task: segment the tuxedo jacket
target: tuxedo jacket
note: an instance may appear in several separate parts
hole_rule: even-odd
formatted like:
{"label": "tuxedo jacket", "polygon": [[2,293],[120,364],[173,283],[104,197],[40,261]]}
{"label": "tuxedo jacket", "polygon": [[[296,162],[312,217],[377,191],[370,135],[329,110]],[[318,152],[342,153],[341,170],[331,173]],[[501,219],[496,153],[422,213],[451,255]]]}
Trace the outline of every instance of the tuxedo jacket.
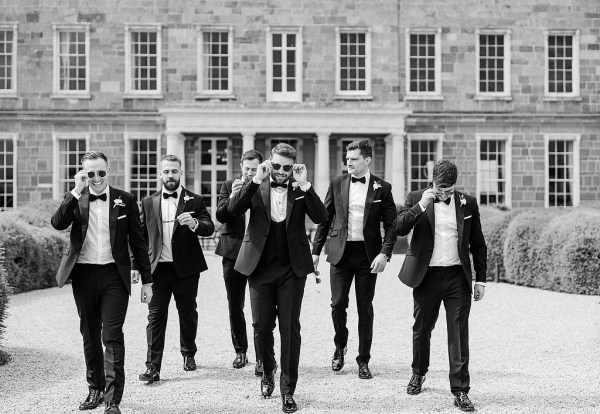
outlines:
{"label": "tuxedo jacket", "polygon": [[[179,278],[194,275],[208,269],[198,237],[203,236],[211,236],[214,232],[214,224],[206,208],[203,198],[199,195],[191,192],[182,187],[176,212],[175,217],[185,212],[193,213],[192,216],[198,220],[198,225],[194,233],[188,226],[182,226],[175,219],[171,240],[173,263],[176,274]],[[141,220],[144,234],[148,241],[148,248],[147,253],[150,257],[151,269],[153,274],[161,256],[163,240],[162,213],[161,204],[162,190],[142,199],[142,209]]]}
{"label": "tuxedo jacket", "polygon": [[[419,202],[425,189],[408,193],[405,205],[400,208],[395,224],[396,233],[401,236],[406,236],[412,229],[413,233],[404,263],[399,274],[400,280],[410,287],[417,287],[423,280],[427,271],[432,256],[434,245],[435,223],[434,202],[429,202],[424,213],[420,207]],[[472,254],[476,277],[476,281],[485,282],[487,269],[487,248],[482,231],[477,201],[474,197],[455,191],[454,196],[458,237],[458,252],[469,288],[472,289],[472,272],[469,252]]]}
{"label": "tuxedo jacket", "polygon": [[[250,180],[228,201],[228,210],[232,215],[240,216],[250,209],[250,217],[247,229],[242,241],[234,269],[243,274],[249,276],[254,272],[261,258],[270,227],[271,221],[271,195],[270,180],[268,176],[259,185]],[[314,271],[308,237],[306,233],[305,218],[306,214],[316,224],[324,222],[327,218],[327,210],[312,186],[305,192],[290,179],[287,192],[286,233],[291,266],[296,276],[303,277]]]}
{"label": "tuxedo jacket", "polygon": [[223,224],[220,237],[214,253],[230,260],[236,260],[240,249],[245,230],[245,220],[244,216],[234,216],[228,210],[228,204],[232,191],[232,186],[233,180],[227,180],[222,184],[218,198],[218,205],[216,215],[217,220]]}
{"label": "tuxedo jacket", "polygon": [[[138,265],[143,283],[151,283],[152,279],[146,245],[137,204],[132,194],[109,186],[109,220],[110,240],[112,255],[120,275],[128,292],[131,293],[131,265],[130,250]],[[89,187],[85,187],[78,201],[69,191],[51,220],[52,226],[58,230],[64,230],[71,226],[69,248],[63,255],[56,277],[58,286],[62,287],[70,277],[72,271],[79,257],[87,233],[89,221]],[[123,201],[115,203],[116,199]]]}
{"label": "tuxedo jacket", "polygon": [[[388,256],[388,261],[391,256],[396,239],[394,228],[394,221],[396,217],[396,208],[391,191],[391,185],[371,173],[369,182],[364,184],[368,186],[364,210],[363,234],[368,261],[372,262],[378,254],[382,253]],[[324,203],[328,212],[328,219],[317,227],[313,245],[313,254],[319,256],[329,234],[329,252],[327,261],[336,266],[343,256],[348,235],[349,195],[351,179],[350,173],[333,178],[330,183]],[[379,223],[383,223],[384,233],[383,241]]]}

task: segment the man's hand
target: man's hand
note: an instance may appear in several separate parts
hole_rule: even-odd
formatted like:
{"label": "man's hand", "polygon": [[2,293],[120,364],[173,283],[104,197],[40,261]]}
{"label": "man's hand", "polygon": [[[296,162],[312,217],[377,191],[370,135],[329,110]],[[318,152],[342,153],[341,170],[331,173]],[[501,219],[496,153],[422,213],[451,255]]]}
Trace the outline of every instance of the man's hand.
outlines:
{"label": "man's hand", "polygon": [[387,262],[387,257],[385,254],[381,253],[376,256],[376,257],[371,264],[371,273],[378,273],[383,272],[386,266]]}
{"label": "man's hand", "polygon": [[152,283],[150,283],[142,285],[141,290],[141,302],[144,303],[150,303],[151,300],[153,295],[152,287]]}
{"label": "man's hand", "polygon": [[180,225],[185,225],[189,227],[191,231],[192,230],[194,229],[197,223],[196,219],[193,218],[191,213],[189,212],[184,212],[177,217],[177,221],[178,220]]}
{"label": "man's hand", "polygon": [[88,177],[86,172],[83,170],[79,170],[74,177],[74,182],[75,186],[74,189],[77,194],[81,194],[82,191],[87,184]]}
{"label": "man's hand", "polygon": [[426,208],[430,202],[436,198],[436,196],[435,191],[431,188],[426,190],[425,190],[420,201],[420,205],[421,204],[423,208]]}
{"label": "man's hand", "polygon": [[131,276],[131,282],[132,284],[136,284],[138,283],[140,278],[140,274],[138,270],[131,270],[130,274]]}
{"label": "man's hand", "polygon": [[244,182],[244,181],[238,178],[234,180],[232,184],[232,197],[236,192],[240,191],[243,186]]}
{"label": "man's hand", "polygon": [[319,262],[319,255],[314,255],[313,253],[312,257],[314,269],[317,270],[317,269]]}
{"label": "man's hand", "polygon": [[303,164],[294,164],[292,168],[293,173],[293,177],[296,182],[298,182],[298,185],[301,186],[305,185],[307,182],[307,170],[305,165]]}
{"label": "man's hand", "polygon": [[485,292],[485,286],[479,284],[475,284],[474,289],[474,295],[473,293],[474,299],[475,301],[479,301],[482,299],[483,299]]}
{"label": "man's hand", "polygon": [[261,181],[270,174],[271,166],[270,160],[266,160],[258,166],[257,171],[254,177],[257,181]]}

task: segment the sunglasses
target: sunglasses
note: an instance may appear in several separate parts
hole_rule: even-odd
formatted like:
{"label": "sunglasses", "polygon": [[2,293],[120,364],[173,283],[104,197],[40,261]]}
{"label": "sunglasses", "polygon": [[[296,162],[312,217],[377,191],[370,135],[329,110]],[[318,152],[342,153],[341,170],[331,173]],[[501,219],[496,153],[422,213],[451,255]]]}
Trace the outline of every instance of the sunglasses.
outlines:
{"label": "sunglasses", "polygon": [[283,167],[284,172],[288,172],[292,169],[293,165],[283,165],[276,163],[272,163],[272,168],[276,171]]}
{"label": "sunglasses", "polygon": [[94,178],[95,175],[97,175],[102,178],[106,176],[107,172],[103,170],[100,170],[96,172],[92,171],[87,172],[87,175],[89,179]]}

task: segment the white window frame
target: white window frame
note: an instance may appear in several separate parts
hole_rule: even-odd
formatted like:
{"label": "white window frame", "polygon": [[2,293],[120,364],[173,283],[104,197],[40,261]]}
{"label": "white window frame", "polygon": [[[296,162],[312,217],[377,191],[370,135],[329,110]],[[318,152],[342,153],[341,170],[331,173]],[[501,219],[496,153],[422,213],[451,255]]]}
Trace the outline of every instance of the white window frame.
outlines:
{"label": "white window frame", "polygon": [[[207,206],[210,210],[211,217],[215,222],[216,216],[218,195],[221,181],[217,179],[217,172],[221,171],[225,171],[227,179],[230,177],[230,172],[232,161],[233,161],[229,155],[231,140],[226,137],[214,137],[204,136],[198,138],[195,160],[196,167],[194,177],[194,191],[202,196]],[[202,164],[202,141],[211,141],[211,149],[216,149],[216,142],[224,140],[227,142],[228,159],[226,164],[216,164],[217,155],[217,151],[211,151],[211,161],[210,165]],[[211,179],[210,183],[211,189],[211,196],[202,193],[202,171],[211,171]]]}
{"label": "white window frame", "polygon": [[[53,34],[53,98],[70,98],[91,99],[90,90],[90,23],[80,23],[76,24],[52,24]],[[60,32],[64,31],[71,32],[79,32],[83,31],[85,34],[85,46],[86,50],[85,63],[86,76],[85,81],[85,90],[60,90]]]}
{"label": "white window frame", "polygon": [[[406,99],[442,99],[441,87],[442,83],[441,77],[442,59],[441,60],[442,41],[441,36],[442,32],[441,28],[407,28],[405,32],[405,44],[406,78],[405,82],[406,94]],[[435,50],[435,69],[434,67],[435,82],[434,87],[436,89],[432,92],[410,92],[410,85],[411,80],[410,75],[410,36],[413,34],[435,34],[435,42],[434,46]]]}
{"label": "white window frame", "polygon": [[18,43],[17,39],[18,35],[18,23],[14,22],[8,22],[0,24],[0,29],[5,30],[12,30],[13,34],[12,47],[12,53],[11,76],[11,89],[0,89],[0,98],[17,98],[17,59],[18,55],[17,51]]}
{"label": "white window frame", "polygon": [[[159,190],[161,181],[159,168],[161,149],[161,135],[159,134],[138,133],[126,132],[124,135],[124,148],[125,152],[124,165],[124,178],[125,182],[124,189],[129,192],[131,192],[131,181],[132,177],[131,172],[133,165],[131,161],[132,149],[131,142],[134,140],[140,140],[157,141],[157,148],[156,152],[157,160],[157,175],[155,178],[156,190]],[[138,202],[142,202],[139,198]]]}
{"label": "white window frame", "polygon": [[553,207],[561,207],[559,206],[549,206],[549,183],[550,179],[549,174],[549,141],[573,141],[573,182],[572,197],[573,203],[572,207],[576,207],[580,205],[580,148],[581,134],[544,134],[545,158],[544,180],[545,182],[544,205],[546,208]]}
{"label": "white window frame", "polygon": [[408,133],[407,138],[407,181],[409,192],[411,191],[412,185],[411,171],[412,167],[411,147],[412,141],[433,141],[437,142],[436,151],[437,161],[443,157],[443,144],[445,137],[444,133]]}
{"label": "white window frame", "polygon": [[480,202],[481,189],[480,184],[480,176],[479,176],[481,164],[480,156],[481,146],[481,141],[504,141],[505,145],[504,149],[505,151],[504,155],[505,165],[503,165],[505,176],[505,201],[503,205],[508,208],[512,208],[512,146],[513,134],[504,134],[482,133],[480,134],[476,134],[476,151],[477,157],[476,172],[477,176],[476,183],[476,194],[477,202]]}
{"label": "white window frame", "polygon": [[[233,97],[233,80],[232,76],[233,72],[233,26],[199,26],[197,30],[198,31],[197,40],[198,38],[197,59],[197,93],[200,97],[204,96],[213,97],[217,97],[221,96],[226,97]],[[228,33],[228,39],[227,43],[228,47],[228,67],[228,90],[218,90],[204,89],[204,79],[206,75],[204,72],[204,58],[203,49],[204,45],[203,36],[204,33],[214,33],[212,32]]]}
{"label": "white window frame", "polygon": [[[86,151],[89,151],[90,145],[90,133],[52,133],[53,153],[53,198],[57,200],[62,199],[64,193],[61,193],[60,189],[59,164],[59,140],[85,139]],[[78,165],[81,165],[80,160],[78,160]]]}
{"label": "white window frame", "polygon": [[[335,27],[336,37],[336,70],[335,75],[336,95],[344,98],[356,96],[357,97],[370,97],[372,93],[372,31],[370,27]],[[365,34],[365,91],[341,91],[341,35],[346,33],[352,33]]]}
{"label": "white window frame", "polygon": [[[303,32],[302,27],[268,27],[266,33],[266,97],[268,102],[302,102],[302,92],[303,82],[302,78],[303,70]],[[272,87],[273,83],[273,57],[272,59],[273,47],[272,38],[273,34],[295,34],[297,38],[296,41],[296,58],[295,67],[296,91],[292,92],[274,92]],[[284,80],[283,85],[287,82]]]}
{"label": "white window frame", "polygon": [[[125,24],[125,89],[124,98],[144,99],[163,99],[162,90],[162,24]],[[131,33],[137,31],[141,31],[150,32],[155,31],[157,35],[157,47],[156,51],[157,55],[156,69],[157,73],[157,89],[152,91],[144,90],[133,90],[134,80],[132,74],[133,66],[131,48],[132,50]]]}
{"label": "white window frame", "polygon": [[[545,32],[545,62],[544,85],[544,89],[546,98],[556,99],[565,98],[580,98],[580,30],[549,30]],[[554,35],[559,36],[571,35],[573,38],[572,70],[573,74],[572,82],[573,90],[569,93],[558,93],[549,91],[549,37]]]}
{"label": "white window frame", "polygon": [[[511,30],[476,29],[476,97],[481,98],[507,98],[511,97]],[[480,35],[504,35],[504,44],[503,67],[504,78],[503,82],[504,92],[482,92],[480,89],[480,64],[481,60],[480,49]]]}
{"label": "white window frame", "polygon": [[13,143],[13,180],[12,178],[13,186],[13,203],[12,210],[18,206],[17,191],[17,181],[18,177],[17,170],[17,163],[18,155],[17,151],[18,149],[17,145],[18,141],[18,133],[14,132],[15,133],[0,133],[0,139],[5,140],[11,140]]}

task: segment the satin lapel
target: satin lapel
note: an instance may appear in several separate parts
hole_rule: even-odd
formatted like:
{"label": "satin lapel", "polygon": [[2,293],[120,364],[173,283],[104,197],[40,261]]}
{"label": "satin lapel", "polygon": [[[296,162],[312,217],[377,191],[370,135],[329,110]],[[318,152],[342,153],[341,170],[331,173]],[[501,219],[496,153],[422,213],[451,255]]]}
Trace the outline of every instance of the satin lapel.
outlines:
{"label": "satin lapel", "polygon": [[262,182],[259,188],[265,208],[265,212],[270,223],[271,215],[271,208],[270,187],[269,182],[270,180],[268,176],[262,181]]}
{"label": "satin lapel", "polygon": [[350,178],[350,174],[347,174],[342,178],[341,183],[341,194],[344,212],[345,218],[344,216],[344,221],[346,224],[348,220],[349,204],[349,196]]}
{"label": "satin lapel", "polygon": [[89,191],[85,191],[87,192],[82,192],[81,196],[78,202],[78,206],[81,218],[82,230],[82,244],[85,239],[89,223]]}
{"label": "satin lapel", "polygon": [[119,214],[120,207],[114,205],[114,200],[120,197],[115,197],[116,193],[115,189],[109,186],[109,220],[110,238],[111,248],[113,247],[116,235],[116,226]]}
{"label": "satin lapel", "polygon": [[375,195],[376,191],[378,191],[373,188],[373,184],[376,180],[380,180],[371,173],[370,178],[368,185],[367,194],[365,204],[363,222],[363,229],[365,228],[370,211]]}
{"label": "satin lapel", "polygon": [[460,253],[460,247],[462,244],[464,225],[464,206],[461,206],[459,197],[463,195],[455,190],[454,197],[456,213],[456,217],[458,237],[458,248]]}
{"label": "satin lapel", "polygon": [[287,195],[287,199],[286,220],[286,229],[289,222],[290,217],[293,207],[295,201],[296,191],[293,191],[294,187],[292,187],[292,180],[288,181]]}
{"label": "satin lapel", "polygon": [[177,229],[179,225],[177,218],[184,210],[186,202],[185,200],[185,196],[187,196],[187,191],[182,186],[182,191],[180,195],[178,205],[176,211],[174,224],[173,229],[173,235]]}
{"label": "satin lapel", "polygon": [[432,237],[435,238],[435,212],[433,199],[428,205],[425,212],[426,212],[431,228],[432,233]]}
{"label": "satin lapel", "polygon": [[[158,192],[158,194],[154,195],[152,199],[153,212],[154,212],[155,219],[161,239],[161,241],[163,236],[162,233],[163,229],[162,228],[162,219],[161,204],[162,192]],[[148,221],[146,217],[146,225],[148,225]]]}

